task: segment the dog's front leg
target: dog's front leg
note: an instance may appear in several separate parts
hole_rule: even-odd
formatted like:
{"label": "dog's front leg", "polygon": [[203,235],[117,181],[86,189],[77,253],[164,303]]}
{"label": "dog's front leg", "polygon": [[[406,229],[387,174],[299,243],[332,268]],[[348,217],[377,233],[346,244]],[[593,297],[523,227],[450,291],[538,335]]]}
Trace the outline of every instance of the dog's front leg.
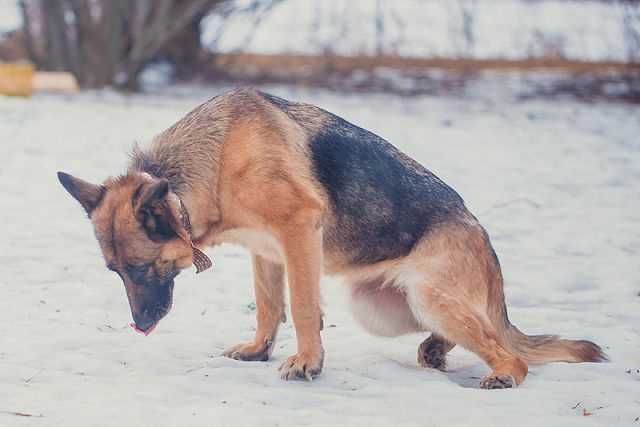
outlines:
{"label": "dog's front leg", "polygon": [[256,313],[257,327],[254,341],[237,345],[225,351],[223,355],[237,360],[252,361],[267,361],[271,355],[279,324],[284,314],[284,265],[271,262],[258,255],[253,254],[252,259],[256,305]]}
{"label": "dog's front leg", "polygon": [[314,224],[307,225],[292,225],[280,230],[278,236],[284,252],[289,286],[291,311],[297,338],[297,354],[290,357],[281,365],[280,371],[282,379],[305,379],[310,380],[319,375],[322,369],[324,354],[320,336],[321,320],[319,283],[322,261],[322,230]]}

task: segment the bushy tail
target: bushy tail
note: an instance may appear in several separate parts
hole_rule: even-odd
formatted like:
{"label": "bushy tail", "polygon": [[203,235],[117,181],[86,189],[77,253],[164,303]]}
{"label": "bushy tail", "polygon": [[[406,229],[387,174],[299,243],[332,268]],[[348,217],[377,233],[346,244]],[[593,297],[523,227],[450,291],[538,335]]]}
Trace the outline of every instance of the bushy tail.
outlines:
{"label": "bushy tail", "polygon": [[583,340],[573,340],[561,339],[555,335],[526,335],[509,322],[503,291],[503,280],[498,259],[489,241],[488,235],[483,231],[486,244],[492,259],[492,279],[489,289],[489,316],[501,339],[501,344],[517,356],[523,359],[530,364],[540,364],[559,361],[579,363],[580,362],[603,362],[609,360],[601,347],[591,341]]}
{"label": "bushy tail", "polygon": [[530,364],[540,364],[559,361],[580,363],[578,362],[603,362],[608,360],[606,355],[603,351],[600,346],[590,341],[584,340],[573,340],[561,339],[557,336],[553,335],[527,335],[523,333],[516,327],[510,324],[505,315],[506,324],[503,333],[503,339],[506,345],[518,356],[525,360]]}

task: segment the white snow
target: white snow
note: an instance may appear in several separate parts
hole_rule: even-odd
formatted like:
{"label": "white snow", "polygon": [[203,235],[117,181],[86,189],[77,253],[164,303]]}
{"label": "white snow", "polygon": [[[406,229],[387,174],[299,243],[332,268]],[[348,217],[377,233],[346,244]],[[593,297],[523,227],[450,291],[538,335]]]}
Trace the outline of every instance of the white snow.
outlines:
{"label": "white snow", "polygon": [[[469,98],[397,97],[388,95],[336,94],[318,90],[273,87],[267,89],[284,97],[315,103],[384,136],[438,174],[460,192],[488,230],[503,266],[510,319],[527,333],[557,333],[567,337],[591,339],[605,347],[612,361],[605,364],[555,364],[533,367],[525,383],[516,390],[488,391],[476,387],[488,368],[472,354],[456,347],[449,356],[449,373],[419,368],[414,357],[423,336],[413,335],[390,339],[372,337],[359,328],[347,310],[344,291],[335,278],[323,282],[326,362],[323,374],[313,383],[280,381],[276,369],[296,348],[291,321],[282,326],[273,359],[266,363],[233,361],[219,356],[226,347],[252,338],[254,318],[249,254],[233,246],[211,249],[214,268],[196,277],[191,269],[177,279],[174,309],[148,338],[129,329],[130,313],[120,280],[105,268],[88,219],[56,180],[55,171],[63,170],[95,182],[124,170],[127,153],[135,140],[143,143],[222,88],[197,88],[164,94],[123,96],[106,91],[73,95],[38,95],[31,99],[0,98],[0,426],[302,426],[309,425],[418,426],[492,425],[634,426],[640,414],[640,222],[640,116],[636,107],[556,101],[515,102],[490,92]],[[21,417],[13,411],[42,417]]]}

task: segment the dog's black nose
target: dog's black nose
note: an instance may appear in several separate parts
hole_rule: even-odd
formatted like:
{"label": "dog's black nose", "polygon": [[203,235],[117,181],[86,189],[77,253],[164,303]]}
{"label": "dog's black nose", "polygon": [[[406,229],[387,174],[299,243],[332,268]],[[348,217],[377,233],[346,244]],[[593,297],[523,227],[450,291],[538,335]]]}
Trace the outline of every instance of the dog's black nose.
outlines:
{"label": "dog's black nose", "polygon": [[139,330],[143,331],[147,331],[155,325],[156,321],[155,316],[149,315],[145,313],[141,315],[135,315],[133,316],[135,324]]}

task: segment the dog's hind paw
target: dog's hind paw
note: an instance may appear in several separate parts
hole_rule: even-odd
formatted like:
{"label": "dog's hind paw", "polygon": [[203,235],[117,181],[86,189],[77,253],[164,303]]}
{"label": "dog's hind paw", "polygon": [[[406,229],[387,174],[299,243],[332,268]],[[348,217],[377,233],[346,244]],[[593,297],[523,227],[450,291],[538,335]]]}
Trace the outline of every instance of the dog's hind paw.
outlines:
{"label": "dog's hind paw", "polygon": [[300,353],[290,357],[280,366],[279,370],[281,378],[285,380],[304,380],[311,381],[317,377],[321,373],[323,365],[323,351],[320,351],[318,354]]}
{"label": "dog's hind paw", "polygon": [[513,376],[509,375],[490,374],[484,377],[480,383],[480,387],[484,389],[497,389],[516,388],[516,382]]}
{"label": "dog's hind paw", "polygon": [[271,355],[273,348],[273,340],[267,340],[267,341],[256,343],[255,342],[239,344],[230,348],[223,352],[223,356],[236,360],[247,361],[268,361]]}
{"label": "dog's hind paw", "polygon": [[423,367],[437,369],[442,371],[446,371],[446,354],[456,345],[439,336],[432,334],[431,336],[422,342],[418,349],[417,362]]}

